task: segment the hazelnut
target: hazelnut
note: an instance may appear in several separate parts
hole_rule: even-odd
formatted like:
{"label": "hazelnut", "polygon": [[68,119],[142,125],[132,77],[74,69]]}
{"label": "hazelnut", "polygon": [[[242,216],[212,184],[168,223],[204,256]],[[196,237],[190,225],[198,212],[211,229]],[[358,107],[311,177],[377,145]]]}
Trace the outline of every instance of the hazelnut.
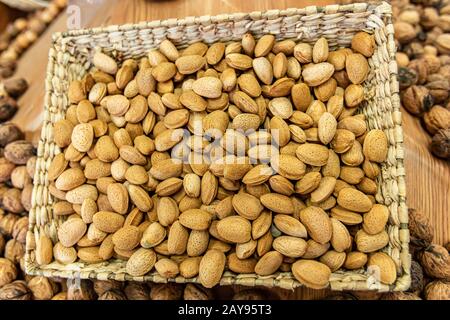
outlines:
{"label": "hazelnut", "polygon": [[441,281],[437,280],[439,281],[434,281],[428,284],[425,289],[424,294],[426,300],[450,300],[450,281]]}
{"label": "hazelnut", "polygon": [[433,136],[431,144],[431,150],[434,155],[441,158],[445,159],[450,160],[450,129],[445,129],[447,130],[440,130]]}
{"label": "hazelnut", "polygon": [[409,112],[414,115],[418,116],[430,109],[434,103],[433,98],[429,93],[429,90],[423,86],[413,85],[402,92],[401,101],[402,99],[402,104],[405,108]]}

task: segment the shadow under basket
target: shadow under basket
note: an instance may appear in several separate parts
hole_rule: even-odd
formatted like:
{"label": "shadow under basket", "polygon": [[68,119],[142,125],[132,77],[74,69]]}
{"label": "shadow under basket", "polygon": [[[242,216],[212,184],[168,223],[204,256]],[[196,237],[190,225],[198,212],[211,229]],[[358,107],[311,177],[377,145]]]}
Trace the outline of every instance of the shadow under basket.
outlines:
{"label": "shadow under basket", "polygon": [[[67,265],[54,262],[48,265],[38,265],[35,258],[35,244],[42,233],[51,238],[53,243],[57,243],[57,229],[66,218],[53,215],[52,207],[55,201],[50,194],[47,173],[52,158],[61,151],[53,141],[53,124],[64,117],[66,109],[69,105],[67,95],[69,83],[73,80],[80,79],[90,70],[92,56],[96,47],[120,61],[130,58],[141,58],[167,38],[180,48],[199,41],[206,43],[240,41],[245,33],[250,32],[257,38],[269,33],[275,35],[277,40],[292,39],[299,41],[313,43],[321,37],[327,38],[331,48],[349,47],[354,34],[360,30],[374,34],[376,43],[375,53],[369,60],[370,70],[368,78],[364,84],[366,100],[359,111],[365,115],[368,129],[381,129],[386,133],[389,144],[387,161],[381,166],[381,173],[377,179],[378,191],[375,199],[389,208],[390,214],[387,228],[389,243],[382,251],[391,256],[397,267],[397,281],[391,286],[378,283],[373,273],[365,269],[350,271],[340,270],[331,274],[330,285],[332,290],[361,290],[404,291],[410,286],[410,264],[408,219],[406,199],[403,139],[395,54],[394,30],[391,20],[391,6],[384,2],[376,5],[362,3],[321,7],[312,6],[300,9],[273,10],[265,12],[240,13],[166,20],[57,33],[53,37],[53,44],[50,50],[46,81],[45,112],[36,168],[26,255],[26,269],[28,274],[67,278],[129,280],[159,282],[196,283],[198,278],[186,279],[181,276],[168,280],[155,273],[135,278],[125,272],[125,261],[113,260],[97,264],[89,264],[78,262]],[[291,290],[302,285],[289,272],[278,272],[269,276],[261,276],[254,274],[235,274],[226,270],[221,280],[220,285],[233,285],[277,287]]]}

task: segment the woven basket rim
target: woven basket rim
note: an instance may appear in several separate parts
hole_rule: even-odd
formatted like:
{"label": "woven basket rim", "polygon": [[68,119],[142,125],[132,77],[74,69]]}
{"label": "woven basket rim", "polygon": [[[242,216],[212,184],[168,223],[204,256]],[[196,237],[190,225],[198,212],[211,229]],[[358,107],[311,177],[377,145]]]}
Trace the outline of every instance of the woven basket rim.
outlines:
{"label": "woven basket rim", "polygon": [[[154,21],[78,30],[57,33],[53,34],[53,48],[50,49],[49,56],[48,76],[46,86],[46,93],[49,94],[52,75],[55,71],[53,63],[57,64],[56,57],[63,46],[73,38],[81,36],[91,36],[101,33],[112,33],[118,31],[138,30],[147,29],[152,30],[157,27],[166,27],[199,24],[215,23],[225,21],[234,21],[238,19],[257,17],[285,17],[295,14],[309,15],[340,12],[370,12],[379,14],[387,19],[386,28],[392,28],[391,15],[391,6],[385,2],[376,5],[364,3],[360,3],[345,5],[331,5],[323,7],[311,6],[300,9],[292,8],[281,10],[258,11],[247,13],[224,14],[215,16],[189,17],[182,19],[171,19]],[[56,270],[50,268],[38,267],[29,263],[34,248],[29,249],[27,244],[26,261],[27,273],[34,275],[56,276],[66,278],[74,276],[83,279],[107,279],[144,281],[161,282],[195,282],[197,278],[187,279],[179,277],[169,280],[153,274],[142,277],[134,277],[120,273],[106,274],[97,271],[74,271]],[[288,284],[280,285],[287,273],[279,272],[269,281],[265,281],[265,277],[257,277],[256,281],[249,285],[277,286],[292,289],[301,285],[296,279],[290,280]],[[407,261],[405,267],[402,262],[402,274],[397,277],[396,283],[390,286],[384,285],[377,289],[384,291],[399,290],[405,290],[409,287],[410,271]],[[342,287],[332,288],[339,290],[352,288],[352,282],[339,277],[348,272],[339,271],[332,274],[337,282],[342,282]],[[236,278],[245,280],[246,275],[233,276],[231,272],[226,272],[222,278],[221,285],[233,284]],[[391,58],[389,63],[393,70],[389,70],[390,76],[397,71],[396,61]],[[401,240],[402,248],[401,254],[408,256],[404,251],[410,241],[408,236],[405,240]],[[400,223],[398,232],[409,232],[406,218],[406,223]],[[399,204],[406,208],[406,198],[399,196]],[[404,170],[402,158],[395,157],[398,166]],[[402,141],[395,140],[397,149],[403,150]],[[36,223],[30,219],[29,233],[33,231]],[[384,41],[390,46],[396,47],[391,38]],[[45,109],[46,113],[50,107],[49,99],[46,99]],[[391,101],[394,106],[399,110],[399,102]],[[33,192],[34,195],[38,186],[36,182]],[[33,200],[33,211],[37,206]],[[42,137],[46,133],[43,126]],[[41,138],[40,145],[44,142]],[[226,278],[231,274],[230,279]],[[258,279],[262,279],[259,284]]]}
{"label": "woven basket rim", "polygon": [[53,41],[57,41],[64,38],[74,36],[89,35],[101,32],[126,31],[131,28],[136,29],[143,29],[159,27],[159,26],[170,27],[221,21],[234,21],[243,19],[247,17],[254,18],[277,16],[286,17],[299,14],[323,14],[329,12],[349,12],[376,11],[381,14],[388,15],[392,14],[392,7],[387,1],[380,1],[379,5],[361,2],[348,4],[335,4],[323,6],[315,6],[313,5],[302,8],[273,9],[264,11],[239,12],[227,14],[220,14],[212,16],[208,15],[198,16],[188,16],[184,18],[169,18],[161,20],[143,21],[133,23],[119,24],[115,24],[104,27],[97,27],[77,29],[61,32],[57,32],[53,33]]}
{"label": "woven basket rim", "polygon": [[49,6],[50,2],[49,1],[39,0],[0,0],[0,1],[9,6],[20,10],[31,11],[38,9],[44,8]]}

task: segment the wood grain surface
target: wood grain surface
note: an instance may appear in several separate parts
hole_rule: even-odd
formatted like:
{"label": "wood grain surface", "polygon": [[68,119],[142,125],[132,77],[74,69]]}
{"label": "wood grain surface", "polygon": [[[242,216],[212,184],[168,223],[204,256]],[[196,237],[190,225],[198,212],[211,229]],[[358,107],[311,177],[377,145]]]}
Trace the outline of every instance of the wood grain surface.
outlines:
{"label": "wood grain surface", "polygon": [[[332,4],[334,0],[246,0],[174,0],[170,1],[120,0],[74,0],[70,3],[80,8],[82,27],[105,26],[111,24],[120,24],[163,19],[176,17],[181,18],[188,16],[215,15],[222,13],[245,12],[307,6]],[[450,207],[450,164],[432,156],[428,148],[430,137],[422,128],[419,121],[403,110],[403,117],[405,144],[405,163],[407,178],[407,187],[408,205],[422,211],[430,217],[435,227],[435,242],[444,244],[450,241],[450,223],[448,215]],[[18,69],[17,76],[25,77],[30,82],[30,88],[19,101],[21,108],[13,120],[25,130],[35,130],[39,128],[42,116],[44,93],[44,83],[48,49],[51,41],[51,34],[56,31],[66,30],[66,14],[61,14],[41,37],[22,57]],[[313,290],[302,288],[294,291],[278,290],[272,291],[284,299],[317,299],[322,298],[329,293],[325,290]],[[219,291],[221,298],[227,298],[230,291],[222,287]]]}

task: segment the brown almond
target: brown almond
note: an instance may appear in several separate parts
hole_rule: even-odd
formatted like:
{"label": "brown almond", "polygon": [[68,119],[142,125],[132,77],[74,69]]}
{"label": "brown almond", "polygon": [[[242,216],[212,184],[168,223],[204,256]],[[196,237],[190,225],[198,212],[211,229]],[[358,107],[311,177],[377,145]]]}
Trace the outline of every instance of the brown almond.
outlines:
{"label": "brown almond", "polygon": [[147,274],[153,267],[156,262],[157,257],[154,251],[150,249],[140,248],[132,254],[132,255],[128,260],[126,266],[126,270],[128,274],[138,277]]}
{"label": "brown almond", "polygon": [[292,272],[295,278],[301,283],[308,287],[315,289],[321,289],[327,287],[329,284],[329,280],[331,273],[331,271],[328,266],[322,263],[312,260],[299,260],[292,265]]}
{"label": "brown almond", "polygon": [[221,237],[226,240],[235,243],[244,243],[250,240],[251,236],[251,225],[249,221],[239,216],[232,216],[224,218],[217,223],[217,230],[220,236]]}
{"label": "brown almond", "polygon": [[305,226],[311,238],[319,243],[324,244],[330,241],[332,234],[332,224],[330,219],[324,210],[318,207],[311,206],[304,209],[300,211],[300,220]]}
{"label": "brown almond", "polygon": [[225,267],[226,259],[225,255],[221,251],[213,249],[214,250],[208,250],[203,257],[200,262],[198,279],[203,286],[207,288],[211,288],[219,283],[223,273]]}
{"label": "brown almond", "polygon": [[283,259],[283,255],[277,251],[269,251],[261,257],[260,258],[257,263],[255,267],[255,273],[261,276],[265,276],[270,275],[274,273],[278,270],[282,263]]}
{"label": "brown almond", "polygon": [[351,211],[360,212],[368,212],[372,207],[372,203],[368,197],[364,194],[356,189],[350,188],[343,188],[339,193],[337,199],[338,204],[344,208]]}

